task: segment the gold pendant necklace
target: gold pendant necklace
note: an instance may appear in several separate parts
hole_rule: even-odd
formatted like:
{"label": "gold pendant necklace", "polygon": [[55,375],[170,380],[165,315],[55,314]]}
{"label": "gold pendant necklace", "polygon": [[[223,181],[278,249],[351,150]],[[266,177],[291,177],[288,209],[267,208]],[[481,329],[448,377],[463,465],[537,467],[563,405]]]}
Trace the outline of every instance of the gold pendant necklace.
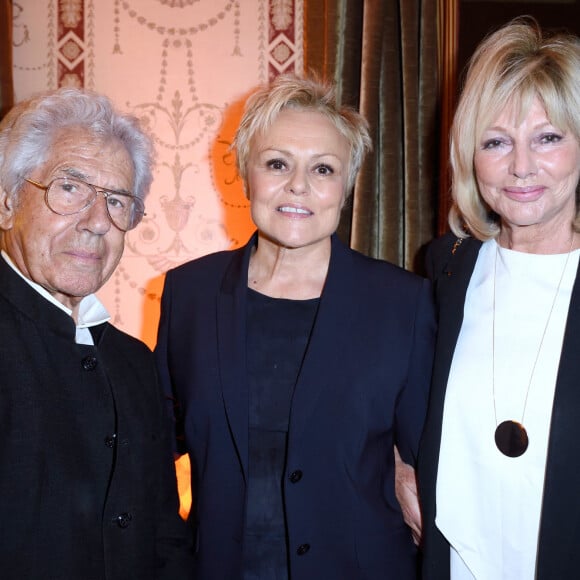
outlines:
{"label": "gold pendant necklace", "polygon": [[495,330],[496,280],[497,260],[499,252],[499,244],[496,240],[496,249],[494,265],[493,292],[492,331],[492,389],[495,421],[496,427],[494,436],[496,445],[499,451],[509,457],[519,457],[527,450],[529,442],[528,435],[523,423],[530,389],[537,364],[544,340],[560,289],[572,250],[575,235],[573,231],[569,248],[555,293],[541,337],[539,345],[532,368],[526,391],[522,413],[521,421],[509,420],[504,421],[498,425],[497,418],[495,391]]}

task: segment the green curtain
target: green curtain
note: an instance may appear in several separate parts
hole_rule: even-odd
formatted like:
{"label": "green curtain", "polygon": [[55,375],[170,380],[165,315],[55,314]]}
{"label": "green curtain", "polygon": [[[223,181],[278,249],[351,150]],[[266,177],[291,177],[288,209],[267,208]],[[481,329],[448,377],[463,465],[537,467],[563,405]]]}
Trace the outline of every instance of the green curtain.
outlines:
{"label": "green curtain", "polygon": [[12,4],[11,0],[0,0],[0,118],[2,118],[12,106],[14,102],[14,97],[12,71]]}
{"label": "green curtain", "polygon": [[388,260],[414,271],[422,272],[422,248],[435,234],[436,222],[438,166],[437,101],[438,91],[437,68],[437,0],[305,0],[305,68],[336,82],[341,102],[360,108],[370,123],[374,146],[372,154],[367,157],[358,178],[350,207],[345,208],[338,234],[352,247],[368,255]]}

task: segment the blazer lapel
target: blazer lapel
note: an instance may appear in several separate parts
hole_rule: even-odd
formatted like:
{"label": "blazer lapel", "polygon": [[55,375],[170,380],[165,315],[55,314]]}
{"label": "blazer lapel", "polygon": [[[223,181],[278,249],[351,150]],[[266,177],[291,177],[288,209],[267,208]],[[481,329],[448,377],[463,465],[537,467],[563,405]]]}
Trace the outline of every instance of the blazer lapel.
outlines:
{"label": "blazer lapel", "polygon": [[434,376],[443,378],[439,382],[445,389],[455,348],[462,324],[464,307],[467,289],[472,275],[481,245],[477,240],[468,239],[456,248],[442,272],[438,276],[434,282],[436,286],[437,301],[440,309],[439,314],[439,320],[444,320],[446,324],[438,326],[437,355]]}
{"label": "blazer lapel", "polygon": [[247,283],[249,260],[257,238],[255,233],[246,246],[234,255],[225,273],[217,301],[217,323],[219,370],[225,411],[232,436],[236,446],[241,466],[245,477],[247,476],[248,460],[248,440],[249,418],[248,392],[246,362],[246,317]]}
{"label": "blazer lapel", "polygon": [[576,550],[577,533],[580,522],[580,509],[578,499],[580,487],[580,444],[578,440],[578,429],[580,406],[580,315],[580,266],[579,266],[571,298],[559,367],[552,413],[551,426],[547,460],[538,557],[538,579],[551,577],[549,572],[557,561]]}
{"label": "blazer lapel", "polygon": [[352,273],[348,265],[351,258],[350,251],[333,235],[332,240],[330,263],[318,310],[296,385],[292,402],[289,436],[296,439],[308,424],[310,417],[323,391],[338,380],[336,376],[340,371],[340,366],[337,362],[340,358],[344,344],[340,337],[349,337],[349,329],[356,314],[356,306],[353,302],[352,297],[356,291]]}
{"label": "blazer lapel", "polygon": [[[438,318],[445,323],[438,326],[436,351],[429,405],[429,411],[421,443],[421,453],[425,459],[420,459],[425,476],[430,481],[435,481],[440,448],[442,423],[446,388],[454,352],[463,320],[464,307],[467,290],[482,242],[472,239],[465,239],[460,245],[448,250],[449,255],[437,256],[438,262],[446,264],[442,269],[434,273],[433,280],[439,312]],[[434,509],[434,496],[432,505]]]}

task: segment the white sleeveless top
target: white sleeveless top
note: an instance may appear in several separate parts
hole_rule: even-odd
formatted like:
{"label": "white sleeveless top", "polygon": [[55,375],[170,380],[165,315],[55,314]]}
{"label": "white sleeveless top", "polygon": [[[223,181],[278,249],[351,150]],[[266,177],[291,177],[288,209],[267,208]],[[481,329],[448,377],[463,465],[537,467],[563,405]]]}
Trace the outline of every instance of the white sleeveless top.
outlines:
{"label": "white sleeveless top", "polygon": [[[499,248],[493,239],[482,245],[466,295],[464,319],[455,350],[446,393],[436,493],[436,524],[451,545],[451,580],[534,579],[548,439],[555,386],[563,337],[580,251],[571,252],[543,342],[529,391],[525,413],[522,417],[530,376],[566,259],[568,254],[548,255],[527,254]],[[506,457],[496,448],[494,434],[497,425],[506,419],[522,422],[527,431],[530,443],[525,453],[517,458]],[[497,250],[495,290],[495,401],[497,420],[494,411],[492,355],[494,271]]]}

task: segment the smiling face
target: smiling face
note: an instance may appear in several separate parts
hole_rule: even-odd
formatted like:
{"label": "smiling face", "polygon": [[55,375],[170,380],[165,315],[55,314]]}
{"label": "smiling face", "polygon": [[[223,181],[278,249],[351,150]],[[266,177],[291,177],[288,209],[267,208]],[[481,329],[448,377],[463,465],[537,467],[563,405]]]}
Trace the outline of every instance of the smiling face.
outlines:
{"label": "smiling face", "polygon": [[522,121],[518,125],[514,109],[507,106],[495,121],[484,131],[474,157],[475,171],[480,192],[487,204],[501,217],[502,225],[513,230],[527,228],[534,237],[547,237],[558,231],[564,231],[569,238],[570,226],[576,215],[576,189],[580,176],[580,147],[577,140],[570,131],[565,131],[551,124],[540,101],[536,98]]}
{"label": "smiling face", "polygon": [[[112,274],[122,255],[125,235],[110,222],[104,200],[100,194],[92,206],[81,213],[65,216],[55,214],[45,204],[43,191],[27,183],[20,192],[18,203],[4,192],[0,192],[0,226],[3,231],[3,247],[23,275],[42,286],[58,300],[74,312],[83,296],[96,292]],[[83,129],[68,129],[59,134],[55,140],[48,161],[27,177],[47,186],[54,178],[73,174],[90,183],[112,190],[131,190],[133,180],[133,167],[129,154],[120,143],[98,141]]]}
{"label": "smiling face", "polygon": [[326,243],[337,228],[346,196],[346,188],[350,158],[350,146],[347,140],[325,116],[318,112],[284,109],[266,132],[253,137],[247,168],[247,186],[251,203],[252,218],[260,233],[280,246],[290,248],[301,248]]}

